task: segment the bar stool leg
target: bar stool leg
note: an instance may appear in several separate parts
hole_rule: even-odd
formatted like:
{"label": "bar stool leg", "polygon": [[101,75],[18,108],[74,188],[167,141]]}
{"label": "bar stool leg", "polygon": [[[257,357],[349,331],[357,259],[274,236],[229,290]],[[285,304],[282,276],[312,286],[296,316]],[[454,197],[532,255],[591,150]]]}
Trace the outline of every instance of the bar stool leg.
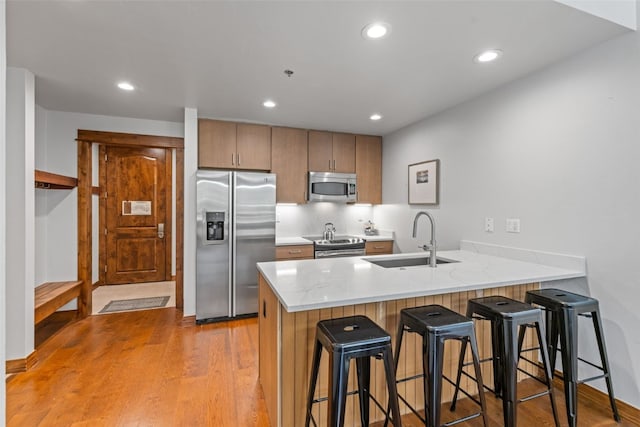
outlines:
{"label": "bar stool leg", "polygon": [[391,354],[391,346],[389,345],[383,352],[382,356],[383,358],[385,372],[388,391],[390,398],[391,414],[392,412],[393,417],[392,421],[395,427],[401,427],[402,425],[397,394],[396,380],[394,372],[395,367],[394,367]]}
{"label": "bar stool leg", "polygon": [[358,392],[360,408],[361,426],[369,426],[370,392],[369,394],[370,387],[370,357],[362,357],[360,358],[356,358],[357,376],[358,384]]}
{"label": "bar stool leg", "polygon": [[578,378],[577,367],[577,356],[578,340],[577,333],[571,332],[576,330],[576,310],[568,308],[559,313],[559,324],[560,338],[562,349],[561,353],[565,395],[568,422],[570,427],[575,427],[577,424],[577,382]]}
{"label": "bar stool leg", "polygon": [[[479,399],[481,403],[481,407],[484,427],[488,426],[486,411],[486,403],[484,393],[484,389],[480,365],[479,358],[478,348],[476,338],[474,333],[469,338],[472,352],[472,356],[476,378],[476,383],[477,383]],[[456,394],[459,386],[460,376],[460,370],[456,384]],[[463,347],[466,351],[466,345],[467,339],[463,339]],[[464,358],[464,352],[461,356],[461,360],[465,359]]]}
{"label": "bar stool leg", "polygon": [[501,346],[503,332],[494,321],[490,322],[491,326],[492,352],[492,359],[494,378],[494,392],[496,397],[502,397],[502,393],[503,391],[501,378],[503,378],[503,365],[504,363]]}
{"label": "bar stool leg", "polygon": [[427,350],[426,357],[423,356],[423,369],[428,372],[427,377],[428,381],[425,381],[425,394],[427,398],[428,407],[425,408],[425,418],[430,426],[440,426],[440,406],[442,391],[442,376],[443,364],[444,342],[441,338],[436,337],[432,334],[427,334],[424,339],[424,343],[423,347]]}
{"label": "bar stool leg", "polygon": [[309,392],[307,400],[307,409],[306,414],[305,427],[309,427],[311,418],[311,410],[316,387],[320,363],[320,358],[322,350],[322,347],[319,341],[316,340],[314,347],[314,350],[312,362],[312,370],[310,379],[310,383]]}
{"label": "bar stool leg", "polygon": [[609,366],[601,321],[599,311],[593,311],[591,314],[600,354],[602,366],[605,375],[605,379],[608,391],[611,406],[615,421],[618,422],[621,420],[617,407],[614,395],[611,376]]}
{"label": "bar stool leg", "polygon": [[552,376],[555,376],[555,369],[556,365],[558,344],[559,334],[559,325],[558,314],[547,309],[546,314],[547,342]]}
{"label": "bar stool leg", "polygon": [[513,322],[506,320],[502,320],[502,333],[504,341],[504,348],[502,365],[503,369],[502,375],[503,411],[504,423],[505,427],[515,427],[517,423],[517,401],[516,390],[517,372],[518,354],[517,341],[513,327]]}
{"label": "bar stool leg", "polygon": [[331,384],[329,388],[328,404],[328,412],[329,426],[334,427],[342,427],[344,424],[348,379],[350,359],[341,352],[330,353],[329,364],[329,369],[331,373]]}
{"label": "bar stool leg", "polygon": [[[401,319],[398,323],[398,327],[396,337],[396,346],[394,352],[394,357],[393,362],[394,364],[393,369],[394,375],[397,376],[397,372],[400,352],[402,344],[404,332],[404,324]],[[391,394],[389,394],[389,399],[387,407],[387,415],[385,419],[384,427],[388,427],[389,419],[390,410],[392,402]]]}
{"label": "bar stool leg", "polygon": [[[452,411],[454,411],[456,407],[458,393],[460,388],[460,383],[463,369],[464,365],[464,358],[466,354],[467,341],[465,338],[462,342],[459,360],[454,392],[450,409]],[[479,380],[477,380],[479,388],[482,388],[482,382]],[[476,347],[475,354],[479,353],[478,352]],[[473,338],[475,342],[475,337],[473,337]],[[474,362],[475,365],[475,359]]]}
{"label": "bar stool leg", "polygon": [[552,380],[552,369],[549,358],[548,351],[544,336],[544,329],[540,322],[535,322],[535,327],[538,339],[539,347],[541,352],[544,371],[547,385],[549,390],[549,394],[553,417],[556,427],[560,426],[557,409],[555,402],[555,395]]}

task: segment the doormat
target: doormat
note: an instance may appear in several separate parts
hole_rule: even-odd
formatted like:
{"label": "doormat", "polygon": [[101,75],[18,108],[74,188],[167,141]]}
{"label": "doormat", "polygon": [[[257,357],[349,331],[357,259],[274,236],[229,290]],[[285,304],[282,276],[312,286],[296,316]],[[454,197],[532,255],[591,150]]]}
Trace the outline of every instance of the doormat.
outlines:
{"label": "doormat", "polygon": [[106,313],[126,311],[130,311],[165,307],[170,298],[169,296],[161,296],[157,297],[152,297],[122,300],[112,300],[98,313]]}

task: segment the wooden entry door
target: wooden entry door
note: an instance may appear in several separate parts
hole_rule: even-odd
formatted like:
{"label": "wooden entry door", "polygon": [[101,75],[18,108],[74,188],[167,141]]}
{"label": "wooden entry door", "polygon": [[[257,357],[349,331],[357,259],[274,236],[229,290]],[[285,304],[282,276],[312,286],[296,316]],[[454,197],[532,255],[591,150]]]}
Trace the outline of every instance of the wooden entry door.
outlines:
{"label": "wooden entry door", "polygon": [[170,257],[170,234],[171,224],[168,203],[170,193],[171,173],[170,151],[159,148],[106,146],[105,151],[105,163],[106,200],[105,207],[106,259],[105,284],[120,284],[161,281],[168,280],[170,275],[166,262]]}

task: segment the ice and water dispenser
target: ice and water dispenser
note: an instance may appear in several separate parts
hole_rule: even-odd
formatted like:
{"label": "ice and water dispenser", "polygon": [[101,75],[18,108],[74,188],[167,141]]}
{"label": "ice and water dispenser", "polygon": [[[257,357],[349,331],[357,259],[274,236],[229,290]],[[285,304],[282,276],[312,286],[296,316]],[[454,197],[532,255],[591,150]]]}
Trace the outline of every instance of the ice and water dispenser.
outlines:
{"label": "ice and water dispenser", "polygon": [[206,228],[205,239],[205,244],[217,244],[222,243],[225,239],[225,211],[219,211],[217,212],[206,212],[205,224]]}

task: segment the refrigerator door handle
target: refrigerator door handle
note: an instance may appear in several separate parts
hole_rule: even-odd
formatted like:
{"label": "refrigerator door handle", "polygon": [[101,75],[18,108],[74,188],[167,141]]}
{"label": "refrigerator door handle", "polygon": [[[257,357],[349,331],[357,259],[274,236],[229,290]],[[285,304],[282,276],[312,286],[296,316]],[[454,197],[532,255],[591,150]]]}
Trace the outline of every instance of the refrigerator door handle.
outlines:
{"label": "refrigerator door handle", "polygon": [[237,267],[237,253],[236,249],[237,243],[237,237],[236,233],[237,229],[236,224],[237,220],[236,209],[236,198],[237,176],[236,172],[231,172],[231,180],[232,184],[231,189],[232,189],[229,193],[229,205],[231,213],[231,236],[229,248],[230,252],[231,267],[229,271],[230,275],[229,286],[230,284],[230,292],[229,309],[232,317],[236,316],[236,276],[235,272]]}

